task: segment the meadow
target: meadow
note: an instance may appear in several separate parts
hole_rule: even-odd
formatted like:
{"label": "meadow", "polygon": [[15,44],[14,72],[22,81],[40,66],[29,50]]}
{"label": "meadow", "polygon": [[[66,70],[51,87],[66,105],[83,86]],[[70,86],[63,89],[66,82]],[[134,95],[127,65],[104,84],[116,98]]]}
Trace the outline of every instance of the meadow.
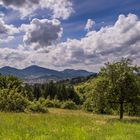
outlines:
{"label": "meadow", "polygon": [[140,140],[140,118],[134,117],[125,117],[124,120],[119,120],[118,117],[119,116],[100,115],[85,112],[77,110],[73,110],[53,109],[49,109],[49,113],[43,114],[37,114],[15,113],[0,113],[0,140]]}

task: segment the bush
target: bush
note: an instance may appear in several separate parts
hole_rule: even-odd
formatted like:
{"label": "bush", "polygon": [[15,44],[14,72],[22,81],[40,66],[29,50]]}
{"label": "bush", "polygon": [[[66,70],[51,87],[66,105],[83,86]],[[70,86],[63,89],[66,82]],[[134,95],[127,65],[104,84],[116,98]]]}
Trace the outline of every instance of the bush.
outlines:
{"label": "bush", "polygon": [[40,98],[39,101],[42,105],[43,103],[43,106],[51,108],[51,107],[54,108],[52,107],[56,108],[60,108],[61,106],[61,104],[59,100],[47,100],[49,99],[46,100],[42,98]]}
{"label": "bush", "polygon": [[61,108],[64,109],[77,109],[77,108],[76,104],[72,101],[66,101],[62,103]]}
{"label": "bush", "polygon": [[92,112],[94,108],[93,101],[89,98],[84,102],[83,107],[83,109],[86,111]]}
{"label": "bush", "polygon": [[48,113],[48,111],[47,107],[42,104],[38,101],[33,101],[35,102],[31,102],[29,106],[26,108],[25,112],[29,112],[38,113]]}
{"label": "bush", "polygon": [[48,108],[54,107],[53,101],[51,100],[45,100],[43,103],[43,105],[46,107],[50,107]]}
{"label": "bush", "polygon": [[61,108],[61,104],[59,100],[52,100],[53,106],[53,107],[57,108]]}
{"label": "bush", "polygon": [[27,99],[20,94],[22,93],[18,93],[16,90],[2,89],[4,90],[0,90],[0,110],[3,111],[8,111],[19,112],[23,112],[26,107],[27,107],[28,103],[29,103]]}

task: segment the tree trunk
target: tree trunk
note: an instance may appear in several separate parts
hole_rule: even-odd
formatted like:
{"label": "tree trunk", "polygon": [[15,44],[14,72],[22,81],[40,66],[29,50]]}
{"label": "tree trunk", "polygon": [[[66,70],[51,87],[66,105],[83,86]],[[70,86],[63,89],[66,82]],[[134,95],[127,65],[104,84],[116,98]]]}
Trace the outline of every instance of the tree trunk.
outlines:
{"label": "tree trunk", "polygon": [[123,102],[121,102],[120,105],[120,119],[123,119],[123,112],[124,114],[123,106]]}

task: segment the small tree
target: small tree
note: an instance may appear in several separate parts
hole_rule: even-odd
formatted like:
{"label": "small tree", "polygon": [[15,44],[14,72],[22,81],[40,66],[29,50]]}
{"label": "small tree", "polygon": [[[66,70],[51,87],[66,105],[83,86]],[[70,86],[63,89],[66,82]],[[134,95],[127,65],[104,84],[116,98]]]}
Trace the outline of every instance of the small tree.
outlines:
{"label": "small tree", "polygon": [[[121,61],[113,63],[107,63],[104,68],[102,68],[99,74],[99,77],[103,77],[101,78],[105,81],[103,82],[101,79],[98,84],[97,83],[96,91],[98,91],[98,90],[102,93],[106,93],[104,94],[106,97],[108,102],[112,104],[119,104],[120,106],[120,119],[123,119],[124,109],[124,104],[135,102],[136,102],[137,98],[139,94],[139,89],[137,81],[137,75],[138,71],[135,70],[139,70],[137,68],[132,66],[131,63],[131,61],[127,59],[122,59]],[[102,83],[107,83],[106,86],[107,87],[102,88],[102,86],[100,83],[99,85],[100,81]],[[104,84],[102,85],[104,86]]]}
{"label": "small tree", "polygon": [[23,87],[22,81],[17,78],[13,76],[0,76],[0,111],[8,111],[23,112],[24,110],[27,106],[28,105],[28,101],[26,97],[26,93]]}
{"label": "small tree", "polygon": [[95,90],[93,96],[93,102],[95,105],[95,111],[96,113],[107,114],[109,113],[110,115],[110,106],[109,106],[110,104],[108,102],[108,87],[109,83],[108,79],[102,76],[99,76],[96,80]]}

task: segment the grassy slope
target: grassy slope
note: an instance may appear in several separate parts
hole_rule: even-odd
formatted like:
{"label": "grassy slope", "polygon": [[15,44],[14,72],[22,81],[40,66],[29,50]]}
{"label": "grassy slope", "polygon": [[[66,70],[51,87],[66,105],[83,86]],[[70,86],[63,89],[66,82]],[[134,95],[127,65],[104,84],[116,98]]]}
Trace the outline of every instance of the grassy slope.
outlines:
{"label": "grassy slope", "polygon": [[27,114],[5,113],[0,113],[0,140],[139,140],[140,138],[140,119],[138,118],[127,118],[123,121],[119,121],[116,117],[95,115],[87,113],[80,111],[72,111],[57,109],[49,109],[50,113],[48,114]]}

